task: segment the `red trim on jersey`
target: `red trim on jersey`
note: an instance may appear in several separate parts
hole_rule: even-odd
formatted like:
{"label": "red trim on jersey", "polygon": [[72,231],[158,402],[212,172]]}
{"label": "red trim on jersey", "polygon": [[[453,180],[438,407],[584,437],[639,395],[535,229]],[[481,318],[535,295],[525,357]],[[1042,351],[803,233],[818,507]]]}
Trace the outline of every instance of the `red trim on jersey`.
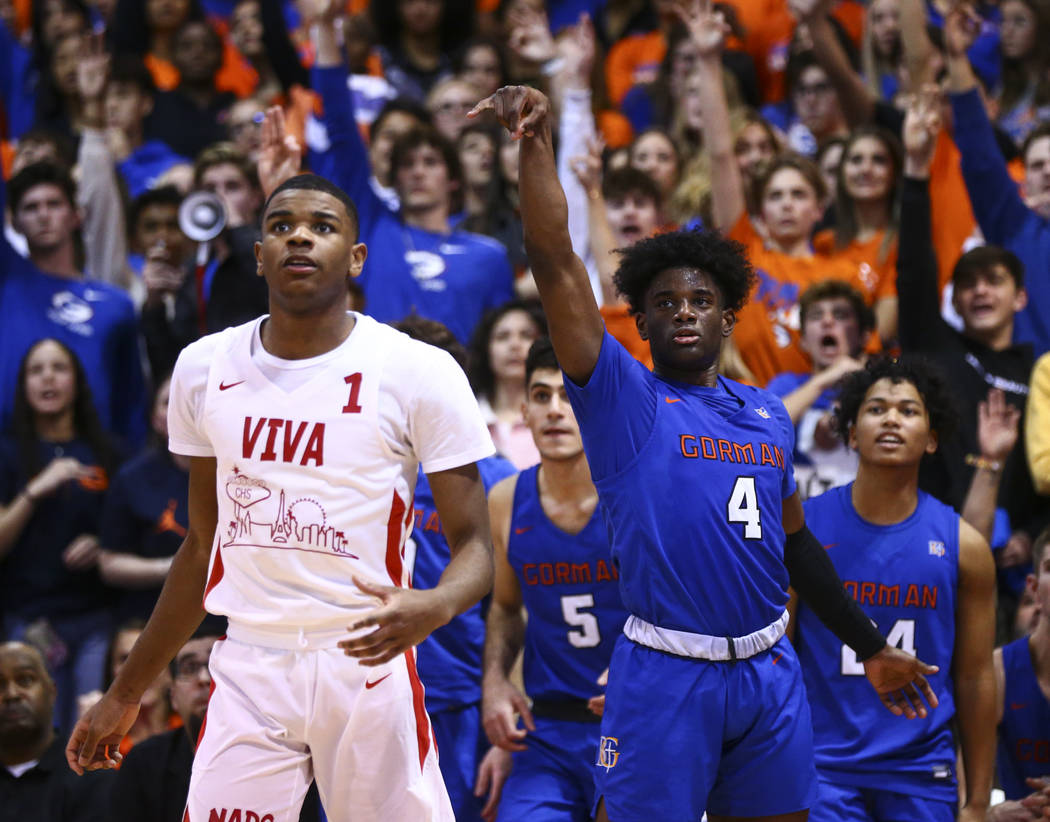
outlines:
{"label": "red trim on jersey", "polygon": [[402,519],[406,514],[407,507],[395,490],[393,497],[387,528],[386,567],[394,586],[403,587],[403,575],[402,538],[404,531],[402,524]]}
{"label": "red trim on jersey", "polygon": [[[407,536],[410,532],[410,529],[414,519],[414,497],[412,503],[406,506],[406,509],[403,526],[403,533],[406,537],[402,541],[400,552],[403,561],[407,540]],[[412,569],[409,569],[406,583],[408,588],[412,588]]]}
{"label": "red trim on jersey", "polygon": [[[206,711],[196,743],[195,752],[203,739],[207,724],[208,715]],[[215,690],[215,683],[212,679],[210,686],[208,702],[209,706]]]}
{"label": "red trim on jersey", "polygon": [[182,822],[191,822],[188,810],[188,806],[184,811],[184,815],[182,819]]}
{"label": "red trim on jersey", "polygon": [[430,746],[431,735],[429,718],[426,712],[425,705],[424,687],[418,675],[413,650],[405,651],[405,656],[413,697],[413,705],[416,721],[416,729],[420,766],[422,771]]}
{"label": "red trim on jersey", "polygon": [[224,568],[221,553],[221,546],[217,546],[214,561],[205,590],[203,599],[205,599],[210,592],[222,579],[224,572]]}

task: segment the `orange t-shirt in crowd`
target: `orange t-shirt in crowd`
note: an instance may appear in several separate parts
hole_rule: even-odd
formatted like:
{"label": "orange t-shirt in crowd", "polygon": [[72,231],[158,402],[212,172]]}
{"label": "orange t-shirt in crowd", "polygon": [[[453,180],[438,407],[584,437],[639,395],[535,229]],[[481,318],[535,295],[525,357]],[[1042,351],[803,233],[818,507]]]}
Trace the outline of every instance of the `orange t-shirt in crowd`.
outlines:
{"label": "orange t-shirt in crowd", "polygon": [[773,376],[783,372],[808,372],[811,368],[810,360],[799,346],[799,298],[808,286],[826,279],[840,279],[864,291],[858,266],[844,259],[829,259],[814,255],[798,258],[767,249],[747,214],[742,214],[727,236],[743,244],[757,276],[757,282],[745,305],[738,314],[733,336],[742,359],[753,374],[757,385],[765,386]]}
{"label": "orange t-shirt in crowd", "polygon": [[931,165],[929,188],[931,204],[931,232],[933,247],[937,256],[939,273],[939,286],[942,291],[950,280],[953,267],[962,253],[980,237],[968,194],[960,167],[961,155],[954,142],[946,130],[942,129],[938,137]]}
{"label": "orange t-shirt in crowd", "polygon": [[652,370],[653,366],[649,342],[640,338],[634,318],[625,302],[619,302],[614,304],[606,304],[599,309],[606,328],[610,335],[623,345],[627,351],[649,369]]}
{"label": "orange t-shirt in crowd", "polygon": [[843,249],[836,249],[835,244],[834,230],[826,229],[816,234],[813,240],[813,249],[818,256],[830,259],[842,259],[857,267],[859,277],[864,286],[861,292],[869,306],[883,298],[896,296],[896,266],[898,251],[898,243],[895,237],[887,249],[883,249],[886,230],[880,230],[868,240],[863,242],[855,240]]}
{"label": "orange t-shirt in crowd", "polygon": [[646,33],[629,35],[615,43],[610,49],[605,61],[605,71],[607,92],[612,103],[619,106],[628,92],[634,85],[650,82],[656,79],[667,48],[666,40],[660,30]]}
{"label": "orange t-shirt in crowd", "polygon": [[[251,96],[258,84],[259,80],[257,72],[228,41],[224,41],[224,57],[222,66],[216,76],[215,83],[217,90],[222,92],[230,91],[242,99]],[[178,70],[171,62],[152,54],[147,54],[144,58],[144,62],[152,77],[155,86],[161,91],[170,91],[177,87],[180,78]]]}

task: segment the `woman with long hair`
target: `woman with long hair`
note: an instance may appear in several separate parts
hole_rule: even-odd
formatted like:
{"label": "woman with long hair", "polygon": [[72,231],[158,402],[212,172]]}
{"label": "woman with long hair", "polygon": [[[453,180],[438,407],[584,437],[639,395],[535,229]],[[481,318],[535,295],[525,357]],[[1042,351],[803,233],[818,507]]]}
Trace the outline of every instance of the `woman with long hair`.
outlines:
{"label": "woman with long hair", "polygon": [[897,327],[896,266],[899,217],[898,185],[902,167],[902,150],[898,139],[887,130],[874,126],[863,126],[854,130],[846,140],[836,172],[834,203],[835,227],[818,233],[814,239],[814,250],[821,256],[845,259],[858,267],[865,289],[862,293],[875,312],[877,332],[884,342],[895,339]]}
{"label": "woman with long hair", "polygon": [[546,321],[538,300],[513,300],[489,312],[478,325],[471,343],[471,382],[497,450],[520,470],[538,463],[539,456],[530,432],[521,414],[526,395],[525,362],[531,342],[546,334]]}
{"label": "woman with long hair", "polygon": [[867,84],[876,98],[892,102],[900,89],[903,60],[903,50],[901,41],[900,0],[872,0],[867,10],[861,53],[863,73]]}
{"label": "woman with long hair", "polygon": [[30,640],[43,649],[58,688],[55,719],[61,728],[71,728],[77,696],[100,687],[111,622],[108,593],[97,571],[99,517],[110,477],[117,463],[117,453],[99,421],[84,371],[76,355],[64,344],[48,337],[34,344],[22,360],[18,374],[10,435],[0,441],[0,601],[3,609],[4,633],[10,638]]}
{"label": "woman with long hair", "polygon": [[1019,144],[1040,121],[1050,117],[1050,51],[1046,48],[1050,42],[1050,0],[1005,0],[1001,3],[1000,44],[1002,76],[997,102],[999,106],[998,124]]}

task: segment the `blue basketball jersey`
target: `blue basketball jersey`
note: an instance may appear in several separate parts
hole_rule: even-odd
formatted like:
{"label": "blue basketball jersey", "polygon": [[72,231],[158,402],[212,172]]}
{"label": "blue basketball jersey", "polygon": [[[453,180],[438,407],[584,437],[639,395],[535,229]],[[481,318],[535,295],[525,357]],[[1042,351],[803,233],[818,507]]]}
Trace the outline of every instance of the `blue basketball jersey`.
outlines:
{"label": "blue basketball jersey", "polygon": [[774,623],[784,612],[788,577],[783,561],[782,501],[795,491],[792,466],[793,426],[780,400],[766,391],[721,378],[713,388],[664,380],[647,370],[606,333],[596,367],[585,386],[576,386],[568,376],[564,382],[578,422],[612,544],[612,555],[619,571],[622,600],[628,611],[653,624],[666,628],[716,636],[743,636]]}
{"label": "blue basketball jersey", "polygon": [[610,556],[608,536],[597,510],[582,531],[572,535],[555,526],[542,509],[537,482],[539,467],[535,466],[521,472],[516,483],[508,542],[508,561],[518,577],[528,618],[524,642],[523,679],[526,692],[534,700],[588,699],[601,692],[596,680],[608,666],[616,638],[621,633],[626,617],[617,586],[617,573]]}
{"label": "blue basketball jersey", "polygon": [[926,717],[905,721],[891,717],[874,692],[852,650],[842,644],[803,603],[798,607],[796,643],[812,711],[816,762],[822,779],[864,787],[877,787],[946,800],[955,795],[954,765],[955,755],[950,725],[954,712],[953,687],[950,673],[955,640],[960,518],[954,510],[921,491],[916,509],[904,522],[887,526],[872,525],[857,514],[851,500],[852,483],[808,500],[804,505],[807,525],[826,549],[846,587],[890,643],[940,667],[939,673],[927,677],[941,704]]}
{"label": "blue basketball jersey", "polygon": [[[426,709],[432,713],[481,701],[480,678],[485,627],[482,604],[478,603],[430,635],[417,649],[417,669],[426,691]],[[414,498],[414,522],[412,539],[417,547],[413,575],[413,588],[428,589],[436,586],[451,557],[427,478],[420,468]],[[513,465],[501,457],[492,456],[478,462],[479,472],[486,491],[501,480],[515,472]]]}
{"label": "blue basketball jersey", "polygon": [[1033,792],[1025,784],[1024,778],[1046,776],[1050,771],[1050,704],[1040,687],[1033,667],[1028,636],[1002,647],[1002,655],[1005,678],[1005,686],[1003,716],[999,728],[1000,744],[997,758],[1001,783],[1007,799],[1019,799]]}

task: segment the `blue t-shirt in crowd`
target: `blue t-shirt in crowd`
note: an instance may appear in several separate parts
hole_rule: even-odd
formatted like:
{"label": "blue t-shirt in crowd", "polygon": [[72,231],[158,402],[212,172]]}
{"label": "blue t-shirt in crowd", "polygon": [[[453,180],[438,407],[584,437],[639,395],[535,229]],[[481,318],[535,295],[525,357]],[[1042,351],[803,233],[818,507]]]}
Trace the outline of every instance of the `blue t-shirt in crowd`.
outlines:
{"label": "blue t-shirt in crowd", "polygon": [[657,626],[707,635],[740,637],[768,626],[782,616],[787,600],[788,575],[783,560],[782,502],[796,491],[792,471],[793,428],[781,401],[769,392],[721,378],[713,388],[674,382],[651,373],[606,332],[594,372],[583,387],[566,377],[565,386],[579,425],[601,508],[611,536],[613,560],[620,575],[621,599],[629,612]]}

